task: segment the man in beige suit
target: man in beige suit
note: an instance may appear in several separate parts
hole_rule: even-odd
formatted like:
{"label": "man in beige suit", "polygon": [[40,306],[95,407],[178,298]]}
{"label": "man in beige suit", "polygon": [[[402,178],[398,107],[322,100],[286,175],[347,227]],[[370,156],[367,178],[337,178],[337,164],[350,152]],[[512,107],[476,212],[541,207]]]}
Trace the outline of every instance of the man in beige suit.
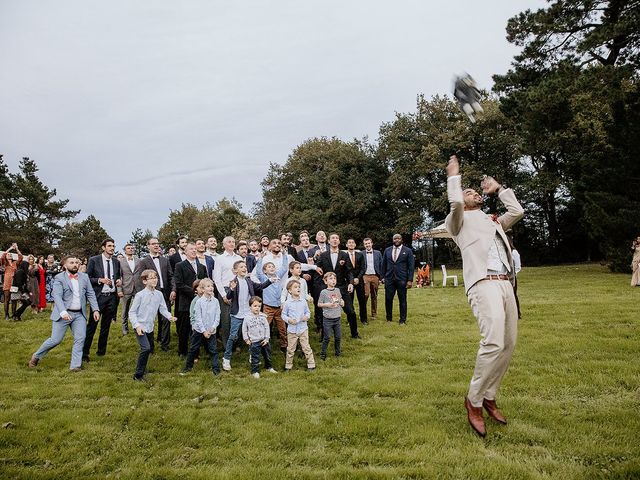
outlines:
{"label": "man in beige suit", "polygon": [[486,434],[483,413],[483,406],[493,419],[505,425],[507,421],[496,405],[496,395],[502,379],[508,368],[516,342],[517,332],[517,310],[512,283],[514,272],[511,250],[504,231],[510,228],[523,217],[524,212],[511,189],[504,188],[493,178],[485,177],[481,184],[484,194],[497,194],[507,209],[506,213],[494,220],[492,216],[485,214],[481,209],[483,203],[481,195],[471,188],[462,189],[458,159],[452,155],[447,166],[447,189],[451,210],[445,221],[446,228],[462,252],[465,289],[474,315],[477,319],[481,336],[474,372],[465,402],[470,425],[483,438]]}

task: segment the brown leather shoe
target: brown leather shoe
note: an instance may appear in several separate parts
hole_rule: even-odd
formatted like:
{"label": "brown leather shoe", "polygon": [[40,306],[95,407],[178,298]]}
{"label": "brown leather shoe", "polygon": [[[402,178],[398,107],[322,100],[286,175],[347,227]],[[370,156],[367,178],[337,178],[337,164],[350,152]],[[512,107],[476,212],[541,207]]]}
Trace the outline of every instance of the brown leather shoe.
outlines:
{"label": "brown leather shoe", "polygon": [[502,414],[498,408],[495,400],[483,399],[483,406],[486,410],[490,417],[499,423],[506,425],[507,421],[503,414]]}
{"label": "brown leather shoe", "polygon": [[35,368],[39,362],[39,359],[33,355],[32,356],[29,362],[28,363],[28,367],[31,368]]}
{"label": "brown leather shoe", "polygon": [[486,435],[486,430],[484,422],[482,407],[474,407],[470,402],[466,396],[465,399],[465,407],[468,413],[468,419],[469,423],[475,432],[480,436],[484,438]]}

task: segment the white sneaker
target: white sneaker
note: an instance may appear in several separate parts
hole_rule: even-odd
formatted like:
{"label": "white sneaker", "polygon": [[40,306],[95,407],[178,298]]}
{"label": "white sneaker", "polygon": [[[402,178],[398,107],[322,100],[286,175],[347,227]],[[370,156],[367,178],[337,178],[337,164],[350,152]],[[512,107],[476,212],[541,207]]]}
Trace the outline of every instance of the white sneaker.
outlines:
{"label": "white sneaker", "polygon": [[277,370],[273,369],[275,368],[271,368],[267,370],[268,372],[273,373],[278,373]]}
{"label": "white sneaker", "polygon": [[232,370],[231,369],[231,367],[230,360],[224,359],[223,360],[223,370],[228,371]]}
{"label": "white sneaker", "polygon": [[260,378],[260,374],[257,372],[255,373],[253,373],[252,376],[257,379]]}

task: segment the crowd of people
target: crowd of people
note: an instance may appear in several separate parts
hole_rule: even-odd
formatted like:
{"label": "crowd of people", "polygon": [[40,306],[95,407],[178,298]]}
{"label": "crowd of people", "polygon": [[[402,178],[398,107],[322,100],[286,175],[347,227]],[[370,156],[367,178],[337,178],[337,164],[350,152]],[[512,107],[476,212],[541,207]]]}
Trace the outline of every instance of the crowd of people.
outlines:
{"label": "crowd of people", "polygon": [[[312,371],[316,366],[309,340],[309,323],[321,342],[320,359],[326,360],[330,341],[337,356],[342,354],[341,314],[345,312],[351,340],[362,339],[359,327],[378,317],[378,286],[385,284],[385,319],[392,323],[393,299],[399,298],[399,325],[407,322],[407,291],[412,285],[415,260],[411,249],[403,245],[401,235],[393,235],[393,245],[382,252],[374,249],[371,238],[364,239],[362,250],[357,249],[355,239],[348,239],[342,250],[339,234],[318,231],[312,244],[308,231],[302,231],[294,245],[292,233],[285,233],[276,238],[263,237],[258,240],[237,241],[231,236],[224,237],[220,253],[215,236],[191,241],[183,235],[164,254],[158,238],[150,238],[147,243],[148,255],[138,259],[133,244],[124,245],[122,254],[116,254],[114,239],[108,238],[102,242],[101,253],[88,259],[85,272],[81,271],[81,260],[69,255],[51,272],[52,334],[32,356],[28,364],[34,368],[48,352],[62,341],[67,330],[71,330],[74,337],[70,370],[78,371],[91,360],[94,337],[98,334],[96,356],[106,355],[111,325],[117,323],[123,336],[133,330],[141,349],[133,379],[143,381],[148,360],[157,343],[162,351],[175,350],[185,362],[182,374],[187,374],[199,359],[201,345],[211,354],[211,369],[214,374],[220,373],[218,350],[222,353],[222,370],[231,370],[232,355],[246,342],[251,352],[251,375],[259,377],[259,357],[264,357],[264,368],[274,372],[270,349],[272,336],[286,358],[285,371],[291,368],[298,343],[307,360],[307,368]],[[14,252],[21,256],[14,244],[1,258],[6,265],[20,264],[22,258],[12,259]],[[358,313],[353,305],[357,298]],[[117,318],[119,304],[121,316]]]}

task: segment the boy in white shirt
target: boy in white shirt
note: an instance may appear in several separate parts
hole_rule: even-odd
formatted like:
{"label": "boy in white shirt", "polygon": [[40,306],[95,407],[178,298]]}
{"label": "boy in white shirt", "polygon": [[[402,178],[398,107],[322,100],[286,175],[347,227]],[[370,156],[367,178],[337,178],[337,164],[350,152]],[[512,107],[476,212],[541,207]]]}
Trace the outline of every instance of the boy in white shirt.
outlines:
{"label": "boy in white shirt", "polygon": [[155,270],[149,269],[142,272],[141,277],[142,282],[145,288],[136,294],[133,300],[129,313],[129,320],[136,333],[136,338],[140,346],[140,352],[138,358],[136,369],[133,379],[137,381],[143,381],[148,359],[154,348],[154,340],[153,336],[154,326],[154,318],[159,313],[173,323],[176,319],[168,310],[162,292],[156,289],[158,278]]}

